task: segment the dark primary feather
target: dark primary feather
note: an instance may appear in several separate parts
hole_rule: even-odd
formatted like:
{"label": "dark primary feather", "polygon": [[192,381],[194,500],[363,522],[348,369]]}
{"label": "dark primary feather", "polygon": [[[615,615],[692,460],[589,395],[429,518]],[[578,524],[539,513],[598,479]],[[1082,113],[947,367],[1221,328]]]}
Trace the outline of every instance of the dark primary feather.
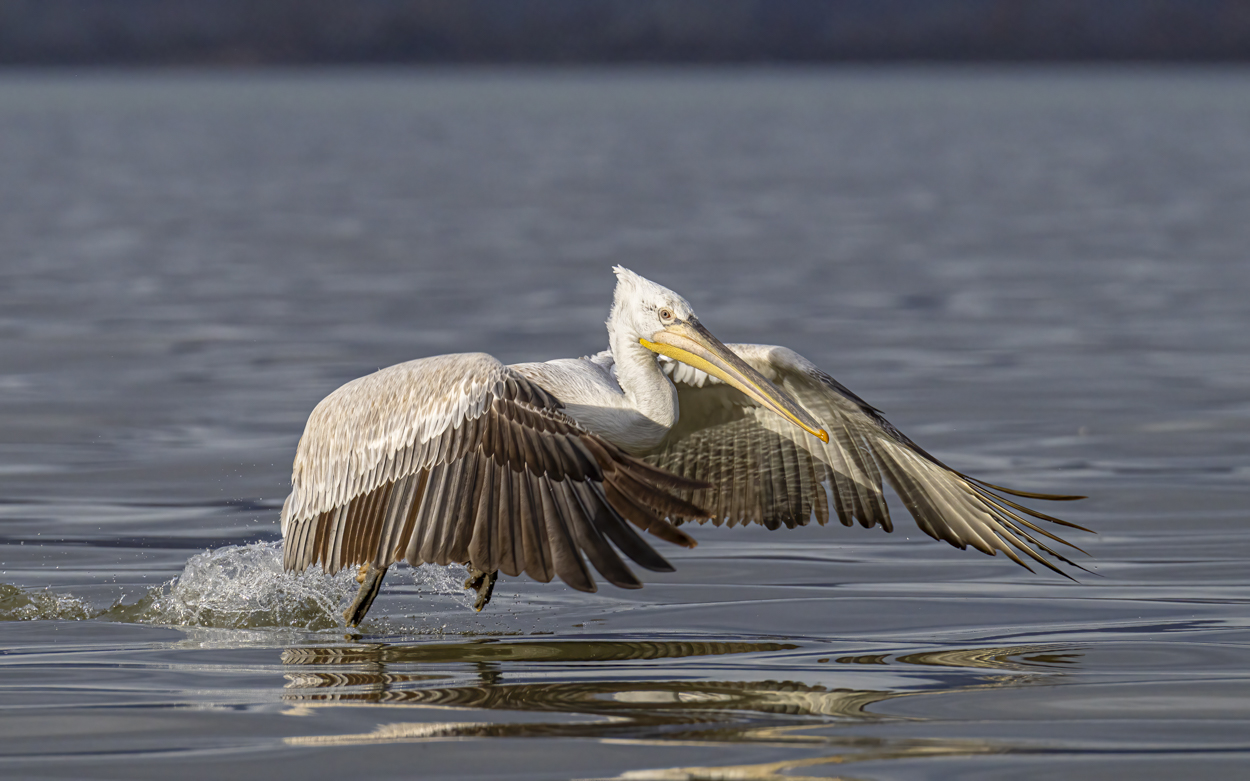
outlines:
{"label": "dark primary feather", "polygon": [[677,386],[681,417],[659,448],[646,459],[661,469],[710,483],[708,489],[678,492],[706,508],[714,524],[758,523],[769,528],[803,526],[813,518],[823,526],[833,516],[847,527],[856,521],[866,527],[893,528],[883,491],[883,480],[891,485],[922,531],[963,550],[969,546],[993,556],[998,550],[1025,568],[1029,567],[1019,554],[1065,575],[1041,553],[1080,568],[1038,537],[1080,549],[1033,523],[1028,517],[1086,531],[1083,527],[1038,512],[998,495],[994,491],[1032,499],[1067,500],[1082,498],[1017,491],[975,480],[947,467],[907,438],[871,406],[793,351],[778,347],[733,344],[732,349],[792,397],[825,427],[830,439],[827,444],[759,406],[735,389],[670,361],[663,366]]}
{"label": "dark primary feather", "polygon": [[372,473],[392,476],[357,493],[342,504],[309,517],[291,519],[283,554],[287,570],[301,570],[316,563],[329,573],[354,564],[370,563],[383,569],[402,559],[413,565],[461,563],[484,572],[525,573],[542,583],[557,577],[574,588],[588,592],[596,589],[591,567],[612,584],[630,589],[642,586],[618,553],[650,570],[671,571],[673,567],[631,528],[630,524],[672,543],[693,547],[695,541],[664,519],[666,515],[697,516],[703,512],[697,504],[673,495],[675,491],[698,489],[702,484],[657,469],[580,427],[550,394],[520,375],[503,368],[506,380],[498,384],[482,415],[393,454]]}

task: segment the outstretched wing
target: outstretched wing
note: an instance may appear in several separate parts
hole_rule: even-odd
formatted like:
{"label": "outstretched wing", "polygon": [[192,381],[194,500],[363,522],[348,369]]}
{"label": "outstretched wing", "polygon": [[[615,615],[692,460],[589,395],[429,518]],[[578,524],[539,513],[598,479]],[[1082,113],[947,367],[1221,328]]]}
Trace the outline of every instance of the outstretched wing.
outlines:
{"label": "outstretched wing", "polygon": [[714,524],[760,523],[769,528],[804,526],[813,515],[822,526],[833,516],[845,525],[882,526],[887,532],[893,529],[882,488],[884,476],[925,534],[964,550],[968,545],[993,556],[999,549],[1014,561],[1028,568],[1016,551],[1060,573],[1039,551],[1071,564],[1037,536],[1076,547],[1031,522],[1026,516],[1088,531],[1079,526],[1030,510],[989,490],[1036,499],[1068,500],[1082,497],[1024,493],[983,483],[953,470],[915,445],[872,407],[794,351],[778,346],[730,345],[731,349],[820,421],[830,437],[827,444],[753,402],[746,395],[691,366],[663,358],[661,366],[679,389],[680,421],[647,460],[661,469],[709,484],[709,488],[682,493],[690,501],[707,509]]}
{"label": "outstretched wing", "polygon": [[641,566],[660,572],[673,568],[631,528],[629,522],[668,541],[693,548],[694,541],[663,518],[702,514],[699,508],[671,493],[699,485],[649,466],[578,426],[548,392],[486,354],[445,355],[397,365],[348,383],[323,400],[312,412],[296,452],[291,493],[283,507],[284,564],[288,570],[302,570],[317,562],[330,573],[352,564],[458,563],[515,576],[523,572],[544,583],[556,576],[578,590],[596,590],[582,554],[608,582],[631,589],[642,586],[609,543]]}

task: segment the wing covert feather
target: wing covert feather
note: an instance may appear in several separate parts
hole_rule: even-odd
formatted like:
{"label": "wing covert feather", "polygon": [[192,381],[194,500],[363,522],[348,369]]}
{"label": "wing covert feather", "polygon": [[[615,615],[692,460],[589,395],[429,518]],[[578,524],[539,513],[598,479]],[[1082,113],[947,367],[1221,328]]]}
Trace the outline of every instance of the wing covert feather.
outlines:
{"label": "wing covert feather", "polygon": [[1059,572],[1039,551],[1070,564],[1068,560],[1031,535],[1030,531],[1076,548],[1013,511],[1087,531],[995,495],[994,490],[1028,498],[1060,500],[1080,498],[1014,491],[974,480],[950,468],[914,444],[870,405],[793,351],[779,346],[729,345],[735,353],[790,396],[825,427],[830,439],[827,444],[755,403],[744,394],[697,369],[662,357],[661,365],[677,387],[681,418],[660,446],[646,458],[655,465],[683,476],[706,480],[711,487],[693,496],[714,512],[712,523],[758,523],[768,528],[806,524],[813,514],[821,524],[833,515],[844,525],[880,526],[887,532],[893,528],[883,489],[883,480],[893,488],[922,531],[961,549],[971,546],[992,556],[1000,551],[1026,568],[1018,553]]}
{"label": "wing covert feather", "polygon": [[596,589],[587,561],[607,580],[631,589],[640,584],[609,543],[643,567],[664,571],[672,567],[629,527],[631,523],[674,543],[693,546],[693,540],[664,519],[668,514],[699,515],[702,509],[674,492],[699,486],[633,457],[578,425],[548,391],[487,355],[450,355],[402,364],[352,382],[332,393],[313,411],[296,453],[291,493],[283,507],[284,566],[296,571],[318,563],[329,573],[350,565],[371,563],[383,568],[403,559],[410,563],[461,563],[484,572],[526,573],[543,583],[556,576],[580,591]]}

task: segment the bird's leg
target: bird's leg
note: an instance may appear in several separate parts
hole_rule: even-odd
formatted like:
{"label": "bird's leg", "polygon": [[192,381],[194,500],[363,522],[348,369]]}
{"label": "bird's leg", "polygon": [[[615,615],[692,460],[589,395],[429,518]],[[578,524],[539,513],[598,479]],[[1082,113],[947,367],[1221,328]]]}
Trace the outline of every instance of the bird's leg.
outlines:
{"label": "bird's leg", "polygon": [[380,567],[372,563],[361,566],[356,579],[361,585],[352,604],[343,614],[349,627],[355,627],[359,625],[369,610],[380,589],[387,567]]}
{"label": "bird's leg", "polygon": [[498,574],[497,570],[486,574],[474,567],[470,566],[470,578],[465,581],[464,588],[468,590],[476,590],[477,596],[474,605],[474,611],[481,612],[490,600]]}

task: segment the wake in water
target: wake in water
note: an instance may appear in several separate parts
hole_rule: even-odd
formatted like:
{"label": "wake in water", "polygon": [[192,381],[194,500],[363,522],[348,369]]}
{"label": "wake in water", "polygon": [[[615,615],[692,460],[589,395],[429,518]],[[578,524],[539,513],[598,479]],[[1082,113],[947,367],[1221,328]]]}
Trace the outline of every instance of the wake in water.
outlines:
{"label": "wake in water", "polygon": [[76,597],[47,591],[28,591],[9,584],[0,584],[0,620],[34,620],[47,619],[80,620],[94,617],[98,614],[84,601]]}
{"label": "wake in water", "polygon": [[[0,585],[0,620],[71,620],[96,619],[172,626],[235,629],[292,628],[312,631],[344,628],[343,612],[356,592],[355,567],[328,577],[315,568],[296,575],[283,571],[281,541],[220,548],[190,557],[181,575],[151,590],[136,603],[118,603],[106,609],[95,609],[77,597],[45,591],[27,591],[11,585]],[[456,605],[469,609],[473,596],[463,590],[464,568],[425,566],[412,570],[418,593],[453,597]]]}

